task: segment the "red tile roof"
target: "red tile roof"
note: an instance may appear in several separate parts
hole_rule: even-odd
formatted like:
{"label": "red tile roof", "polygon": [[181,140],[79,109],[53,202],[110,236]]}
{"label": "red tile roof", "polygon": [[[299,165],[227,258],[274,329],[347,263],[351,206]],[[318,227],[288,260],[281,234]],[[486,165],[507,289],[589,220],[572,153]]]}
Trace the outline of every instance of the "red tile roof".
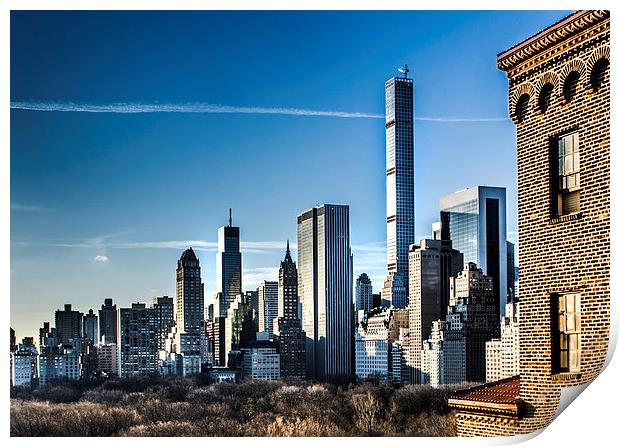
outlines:
{"label": "red tile roof", "polygon": [[456,409],[495,414],[510,415],[518,416],[522,406],[522,402],[519,395],[520,387],[520,381],[519,376],[513,376],[508,378],[461,390],[456,391],[448,401],[449,405]]}

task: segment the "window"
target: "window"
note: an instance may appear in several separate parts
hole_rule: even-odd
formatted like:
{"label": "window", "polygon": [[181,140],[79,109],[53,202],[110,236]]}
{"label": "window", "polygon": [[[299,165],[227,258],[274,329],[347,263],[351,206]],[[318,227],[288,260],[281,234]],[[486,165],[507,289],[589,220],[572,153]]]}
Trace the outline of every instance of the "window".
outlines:
{"label": "window", "polygon": [[598,92],[602,85],[605,80],[605,77],[607,73],[609,64],[609,59],[603,58],[596,62],[592,68],[591,77],[590,81],[594,92]]}
{"label": "window", "polygon": [[530,97],[528,94],[523,94],[519,99],[516,105],[515,111],[516,113],[517,122],[520,123],[523,121],[527,113],[528,105]]}
{"label": "window", "polygon": [[577,131],[557,138],[556,166],[555,193],[555,211],[557,215],[564,215],[579,212],[580,208],[579,200],[580,188],[580,169],[579,146],[579,134]]}
{"label": "window", "polygon": [[576,94],[580,75],[578,71],[572,71],[567,77],[564,84],[563,90],[564,98],[567,103],[573,100]]}
{"label": "window", "polygon": [[553,352],[554,368],[554,373],[575,372],[579,372],[580,364],[580,293],[570,293],[568,294],[561,294],[554,297],[556,301],[554,321],[555,325],[554,331],[554,348]]}
{"label": "window", "polygon": [[541,113],[545,113],[550,105],[552,92],[553,90],[553,86],[551,83],[547,83],[540,90],[538,103]]}

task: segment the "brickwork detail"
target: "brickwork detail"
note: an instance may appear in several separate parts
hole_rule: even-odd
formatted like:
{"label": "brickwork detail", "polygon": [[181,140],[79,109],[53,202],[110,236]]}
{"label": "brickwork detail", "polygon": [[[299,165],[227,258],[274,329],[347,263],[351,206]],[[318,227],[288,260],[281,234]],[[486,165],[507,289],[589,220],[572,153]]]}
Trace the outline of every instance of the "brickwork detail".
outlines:
{"label": "brickwork detail", "polygon": [[[539,46],[539,52],[532,50],[532,38],[524,42],[530,54],[513,55],[508,51],[500,55],[498,66],[507,72],[509,80],[509,110],[517,128],[518,201],[520,291],[520,368],[521,380],[520,397],[524,403],[524,413],[513,423],[500,418],[482,417],[463,412],[457,414],[458,434],[462,436],[488,436],[527,433],[544,427],[554,420],[562,388],[584,384],[595,379],[603,367],[607,353],[610,322],[610,79],[608,67],[599,89],[595,92],[591,84],[591,73],[596,62],[603,58],[609,59],[609,11],[580,11],[561,22],[567,29],[563,35],[557,24],[541,34],[540,40],[552,31],[561,36]],[[578,374],[557,374],[552,365],[552,299],[555,293],[578,292],[581,297],[581,358]],[[580,181],[579,216],[572,218],[557,217],[553,210],[553,150],[557,136],[575,130],[579,132]],[[575,95],[568,102],[564,96],[563,88],[566,78],[573,71],[580,72]],[[538,93],[547,82],[554,86],[547,110],[543,113],[538,106]],[[521,95],[530,94],[529,105],[524,115],[517,120],[516,105]],[[518,45],[514,51],[524,51]]]}

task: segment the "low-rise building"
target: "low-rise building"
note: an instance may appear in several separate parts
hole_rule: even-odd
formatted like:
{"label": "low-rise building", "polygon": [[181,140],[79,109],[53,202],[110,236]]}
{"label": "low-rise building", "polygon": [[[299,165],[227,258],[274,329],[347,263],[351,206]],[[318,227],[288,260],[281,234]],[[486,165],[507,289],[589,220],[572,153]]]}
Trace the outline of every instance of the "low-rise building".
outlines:
{"label": "low-rise building", "polygon": [[38,374],[37,362],[38,354],[36,347],[34,345],[32,337],[27,337],[18,345],[16,350],[11,354],[11,370],[12,374],[11,381],[12,385],[16,386],[31,387],[33,382],[37,380]]}
{"label": "low-rise building", "polygon": [[226,382],[230,382],[235,383],[237,376],[237,372],[233,369],[226,367],[218,366],[214,366],[209,370],[209,374],[212,381],[216,383]]}
{"label": "low-rise building", "polygon": [[376,379],[382,382],[392,381],[398,383],[403,383],[403,371],[407,370],[406,361],[406,356],[408,344],[408,326],[409,318],[407,309],[400,309],[391,308],[383,310],[378,310],[362,318],[356,327],[355,338],[355,366],[356,376],[361,379]]}
{"label": "low-rise building", "polygon": [[359,323],[356,329],[355,336],[355,372],[357,377],[361,379],[377,379],[384,382],[388,381],[390,369],[389,354],[390,353],[389,328],[390,311],[388,310],[374,315]]}
{"label": "low-rise building", "polygon": [[245,379],[280,380],[280,355],[274,346],[268,346],[272,343],[257,343],[254,347],[241,348],[241,352],[243,357],[243,375]]}
{"label": "low-rise building", "polygon": [[82,363],[82,357],[79,351],[68,345],[60,345],[56,346],[49,346],[44,349],[39,357],[39,384],[43,385],[51,382],[57,379],[61,379],[73,381],[77,381],[81,379]]}

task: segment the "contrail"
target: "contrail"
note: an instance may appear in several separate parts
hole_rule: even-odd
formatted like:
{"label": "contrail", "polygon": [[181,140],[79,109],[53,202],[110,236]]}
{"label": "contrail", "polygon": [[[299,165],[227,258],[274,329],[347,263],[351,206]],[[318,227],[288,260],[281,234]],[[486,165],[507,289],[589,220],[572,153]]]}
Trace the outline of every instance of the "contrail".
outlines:
{"label": "contrail", "polygon": [[442,122],[448,123],[465,122],[496,122],[509,121],[509,118],[505,117],[485,118],[462,118],[454,117],[456,118],[444,117],[427,117],[421,116],[419,117],[414,117],[414,120],[419,121]]}
{"label": "contrail", "polygon": [[[343,118],[385,119],[385,115],[361,112],[332,111],[279,107],[274,108],[233,106],[207,103],[159,103],[121,102],[102,104],[69,102],[11,101],[10,106],[13,109],[48,112],[72,112],[128,114],[143,113],[224,113],[253,114],[266,114],[304,116],[319,116]],[[444,122],[489,122],[506,121],[509,119],[504,117],[490,118],[469,118],[429,117],[422,116],[413,118],[417,121]]]}
{"label": "contrail", "polygon": [[182,103],[178,104],[168,103],[120,103],[98,104],[66,102],[47,102],[11,101],[11,109],[15,109],[50,112],[77,112],[100,113],[121,113],[125,114],[136,113],[225,113],[289,115],[304,116],[323,116],[345,118],[366,118],[383,119],[383,115],[356,112],[311,110],[295,108],[276,108],[231,106],[207,103]]}

